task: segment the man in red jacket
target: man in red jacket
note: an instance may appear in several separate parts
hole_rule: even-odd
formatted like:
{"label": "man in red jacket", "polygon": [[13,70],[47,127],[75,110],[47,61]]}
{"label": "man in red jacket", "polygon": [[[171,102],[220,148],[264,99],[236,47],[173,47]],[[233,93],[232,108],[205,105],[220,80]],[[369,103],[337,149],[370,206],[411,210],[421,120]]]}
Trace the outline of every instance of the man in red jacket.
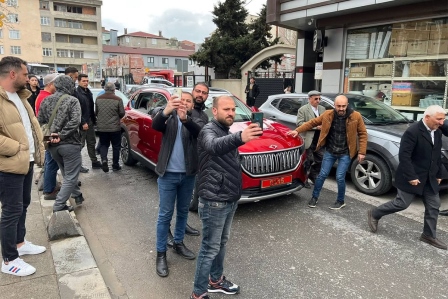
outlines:
{"label": "man in red jacket", "polygon": [[55,92],[56,90],[53,83],[56,78],[59,74],[60,73],[54,73],[46,75],[43,79],[44,89],[40,91],[39,95],[36,99],[35,108],[36,116],[38,116],[38,114],[41,102],[47,97]]}

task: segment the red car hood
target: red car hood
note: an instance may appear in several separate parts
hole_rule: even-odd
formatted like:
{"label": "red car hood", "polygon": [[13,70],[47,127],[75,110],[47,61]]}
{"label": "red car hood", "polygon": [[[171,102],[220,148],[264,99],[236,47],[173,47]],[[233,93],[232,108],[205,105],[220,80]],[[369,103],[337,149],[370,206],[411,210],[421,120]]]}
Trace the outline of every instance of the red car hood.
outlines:
{"label": "red car hood", "polygon": [[[290,149],[294,147],[300,146],[303,144],[303,140],[300,138],[293,138],[285,134],[291,129],[287,127],[276,122],[264,119],[263,124],[263,135],[258,139],[253,140],[239,147],[240,153],[246,153],[265,152],[276,151],[286,149]],[[230,127],[230,132],[234,133],[240,131],[244,130],[251,122],[236,122]]]}

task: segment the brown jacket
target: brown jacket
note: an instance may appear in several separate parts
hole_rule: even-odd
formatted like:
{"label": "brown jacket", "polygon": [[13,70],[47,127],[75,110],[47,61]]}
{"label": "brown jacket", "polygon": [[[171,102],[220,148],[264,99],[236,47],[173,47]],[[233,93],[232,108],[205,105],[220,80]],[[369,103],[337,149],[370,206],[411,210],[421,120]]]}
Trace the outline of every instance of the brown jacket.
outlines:
{"label": "brown jacket", "polygon": [[[29,144],[25,128],[18,110],[14,103],[10,101],[4,89],[0,86],[0,171],[3,172],[18,174],[27,174],[29,170],[30,155],[29,150]],[[42,131],[31,107],[27,100],[31,92],[25,89],[17,92],[18,95],[26,109],[30,118],[35,147],[34,160],[37,165],[43,165],[44,157],[44,147],[42,142],[43,138]],[[22,150],[19,149],[22,144]]]}
{"label": "brown jacket", "polygon": [[[353,111],[348,117],[346,121],[347,144],[349,149],[350,158],[354,158],[358,154],[365,155],[367,146],[367,132],[361,115],[358,111]],[[320,148],[326,144],[326,140],[335,114],[334,109],[326,111],[318,117],[314,118],[295,129],[298,133],[302,133],[308,131],[317,126],[321,125],[321,131],[316,150]],[[357,145],[359,139],[359,150]]]}

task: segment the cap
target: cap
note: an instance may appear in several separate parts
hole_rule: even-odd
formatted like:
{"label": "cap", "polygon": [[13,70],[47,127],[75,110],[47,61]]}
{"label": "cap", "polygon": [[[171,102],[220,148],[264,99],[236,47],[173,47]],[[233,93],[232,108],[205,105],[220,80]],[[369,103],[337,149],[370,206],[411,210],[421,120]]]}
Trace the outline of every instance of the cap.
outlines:
{"label": "cap", "polygon": [[322,95],[321,94],[319,91],[313,90],[309,92],[308,95],[309,97],[318,95]]}
{"label": "cap", "polygon": [[43,78],[43,82],[44,86],[45,86],[51,83],[55,80],[58,75],[59,77],[59,73],[52,73],[47,75]]}

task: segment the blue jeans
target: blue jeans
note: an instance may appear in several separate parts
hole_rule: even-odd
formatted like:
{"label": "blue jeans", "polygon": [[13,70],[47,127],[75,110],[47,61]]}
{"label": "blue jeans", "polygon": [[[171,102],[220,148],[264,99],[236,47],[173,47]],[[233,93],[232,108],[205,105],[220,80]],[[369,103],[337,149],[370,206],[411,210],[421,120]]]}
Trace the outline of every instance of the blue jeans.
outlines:
{"label": "blue jeans", "polygon": [[17,244],[24,242],[25,238],[26,230],[25,224],[26,220],[27,209],[31,201],[31,189],[33,178],[33,172],[34,162],[30,162],[28,173],[26,175],[9,173],[5,172],[0,172],[0,199],[2,207],[1,215],[0,228],[1,249],[4,262],[5,261],[12,261],[19,257],[17,250]]}
{"label": "blue jeans", "polygon": [[174,234],[174,241],[178,243],[183,241],[184,237],[190,203],[195,182],[195,175],[187,175],[184,173],[180,173],[166,172],[163,176],[159,176],[158,180],[159,202],[159,210],[157,224],[157,240],[156,247],[158,252],[165,252],[167,249],[167,236],[174,210],[175,205],[176,203],[176,224]]}
{"label": "blue jeans", "polygon": [[207,292],[209,277],[214,281],[218,281],[223,274],[223,267],[226,250],[226,244],[229,238],[233,218],[238,205],[238,202],[205,201],[199,198],[198,212],[202,222],[203,227],[202,232],[202,241],[200,251],[198,255],[193,292],[198,296]]}
{"label": "blue jeans", "polygon": [[57,172],[59,169],[57,162],[53,159],[49,150],[48,149],[45,153],[44,177],[43,188],[43,192],[46,193],[51,193],[55,190],[56,184]]}
{"label": "blue jeans", "polygon": [[338,188],[337,201],[344,202],[345,192],[346,188],[345,179],[346,173],[350,164],[351,160],[349,155],[336,156],[326,151],[324,154],[323,158],[320,172],[315,181],[315,184],[312,195],[315,198],[319,198],[319,196],[325,180],[328,176],[335,162],[338,160],[338,164],[336,174],[336,179]]}

